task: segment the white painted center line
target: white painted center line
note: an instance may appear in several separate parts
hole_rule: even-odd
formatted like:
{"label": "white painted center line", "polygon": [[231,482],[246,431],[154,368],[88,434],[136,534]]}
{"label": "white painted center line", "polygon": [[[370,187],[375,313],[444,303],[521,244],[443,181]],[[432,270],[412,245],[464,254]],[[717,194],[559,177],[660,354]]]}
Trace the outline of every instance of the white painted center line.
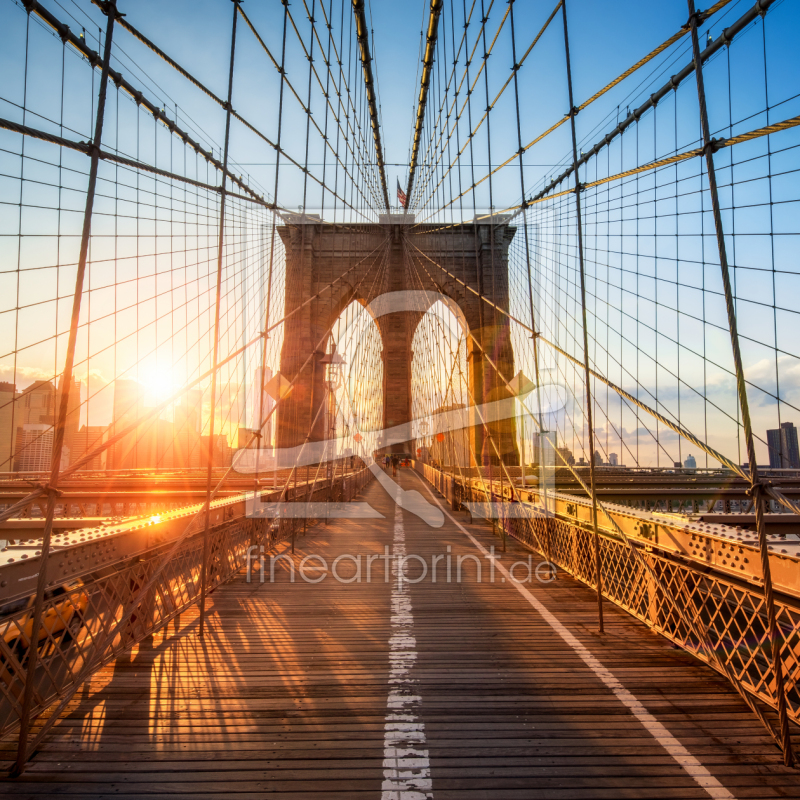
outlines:
{"label": "white painted center line", "polygon": [[398,504],[395,509],[392,571],[390,655],[389,688],[384,730],[384,746],[382,800],[429,800],[433,798],[430,768],[424,725],[417,717],[421,700],[411,671],[417,658],[412,609],[409,593],[409,585],[404,579],[406,567],[405,535],[401,508]]}
{"label": "white painted center line", "polygon": [[[496,567],[505,577],[507,582],[516,588],[552,628],[633,715],[687,774],[715,800],[735,800],[734,796],[677,740],[611,672],[523,585],[516,582],[501,562],[496,560]],[[415,472],[415,476],[421,481],[431,496],[440,506],[449,519],[461,530],[487,558],[489,553],[448,511],[431,490],[427,483]]]}

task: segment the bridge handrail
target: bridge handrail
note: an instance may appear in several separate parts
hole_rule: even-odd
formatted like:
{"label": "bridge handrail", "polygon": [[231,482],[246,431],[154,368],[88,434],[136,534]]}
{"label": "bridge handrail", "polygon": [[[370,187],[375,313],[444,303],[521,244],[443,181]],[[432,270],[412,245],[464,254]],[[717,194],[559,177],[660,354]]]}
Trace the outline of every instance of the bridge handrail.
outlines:
{"label": "bridge handrail", "polygon": [[[763,586],[734,578],[720,570],[703,566],[642,538],[634,544],[650,573],[632,556],[627,543],[603,530],[600,540],[603,596],[658,633],[719,671],[719,667],[677,610],[676,603],[705,626],[717,658],[732,672],[743,691],[776,710],[777,700],[770,658],[766,650],[768,637]],[[501,531],[591,588],[595,588],[593,535],[591,529],[532,503],[511,502],[498,492],[493,498],[505,510],[497,521]],[[789,717],[800,725],[800,595],[785,592],[776,593],[777,618],[786,646],[782,652]],[[486,503],[485,493],[455,476],[418,461],[414,467],[457,511],[467,502]],[[738,559],[738,544],[729,548],[729,560]],[[510,513],[513,506],[525,506],[525,514]],[[650,575],[658,575],[658,586]],[[795,573],[797,569],[796,558],[792,558]],[[774,559],[786,558],[776,553]]]}
{"label": "bridge handrail", "polygon": [[[142,554],[74,578],[52,580],[46,596],[39,638],[39,665],[36,676],[36,699],[30,715],[35,720],[55,703],[59,704],[49,718],[54,720],[85,679],[147,637],[162,631],[164,639],[171,635],[166,626],[199,600],[203,551],[202,529],[186,538],[166,566],[161,558],[173,544],[165,541]],[[245,570],[252,558],[254,570],[259,556],[301,531],[306,521],[294,518],[279,520],[244,517],[230,519],[226,513],[210,532],[209,592],[217,588]],[[28,649],[32,631],[32,605],[26,595],[0,606],[0,739],[18,729],[25,687]],[[343,501],[352,500],[374,477],[365,467],[336,481]],[[129,610],[125,622],[125,609],[159,570],[163,569],[138,606]],[[312,499],[328,500],[329,486],[319,483]],[[305,498],[307,486],[297,486],[297,496]],[[193,621],[180,629],[181,635],[195,626]],[[107,635],[124,623],[110,642]],[[87,676],[85,667],[90,662],[92,667]],[[58,550],[50,558],[64,555]],[[138,527],[142,520],[132,520]]]}

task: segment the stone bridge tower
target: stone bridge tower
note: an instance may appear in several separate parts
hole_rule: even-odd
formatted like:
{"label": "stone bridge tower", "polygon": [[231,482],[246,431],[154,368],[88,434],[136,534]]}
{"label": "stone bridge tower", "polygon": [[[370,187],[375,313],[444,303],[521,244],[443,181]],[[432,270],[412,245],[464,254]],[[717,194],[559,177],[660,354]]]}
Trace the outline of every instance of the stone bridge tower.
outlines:
{"label": "stone bridge tower", "polygon": [[[311,352],[315,354],[278,410],[277,447],[302,445],[324,396],[324,366],[318,362],[325,355],[327,340],[320,345],[326,331],[353,299],[367,305],[384,293],[415,289],[437,291],[455,301],[462,310],[471,335],[467,344],[470,391],[479,404],[510,396],[481,349],[486,351],[509,381],[515,373],[508,320],[453,279],[443,268],[508,311],[508,248],[516,230],[497,216],[493,225],[483,222],[444,228],[437,225],[414,225],[411,215],[383,215],[377,224],[324,225],[316,215],[299,216],[278,230],[286,251],[286,315],[310,297],[315,299],[286,321],[280,370],[288,378],[293,380]],[[384,428],[411,421],[411,379],[412,339],[423,312],[396,312],[375,319],[382,337],[384,374],[383,396]],[[519,464],[514,419],[489,425],[495,444],[507,465]],[[473,450],[484,465],[498,460],[480,424],[469,431]],[[325,433],[321,415],[310,439],[321,440]],[[387,448],[396,452],[410,451],[415,445],[411,442]],[[344,276],[332,289],[323,291],[334,279]]]}

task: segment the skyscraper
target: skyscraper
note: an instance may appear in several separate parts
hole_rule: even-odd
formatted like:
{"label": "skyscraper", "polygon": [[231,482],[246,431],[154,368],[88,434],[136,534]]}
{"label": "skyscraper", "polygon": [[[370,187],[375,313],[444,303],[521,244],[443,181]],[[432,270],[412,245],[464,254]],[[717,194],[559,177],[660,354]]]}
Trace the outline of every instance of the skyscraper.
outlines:
{"label": "skyscraper", "polygon": [[[70,449],[70,464],[75,459],[76,445],[76,439],[80,426],[81,396],[81,382],[78,380],[74,380],[70,388],[67,406],[67,414],[65,422],[64,445]],[[59,410],[56,407],[56,415]]]}
{"label": "skyscraper", "polygon": [[56,402],[56,387],[49,381],[36,381],[21,392],[17,402],[18,416],[15,422],[18,427],[28,424],[36,424],[53,425],[55,420]]}
{"label": "skyscraper", "polygon": [[[107,430],[105,426],[88,426],[84,425],[75,434],[73,438],[73,444],[70,450],[70,464],[74,464],[77,460],[100,445],[103,440]],[[93,458],[79,469],[86,471],[97,471],[105,468],[106,460],[106,453],[101,453]]]}
{"label": "skyscraper", "polygon": [[200,433],[202,422],[202,392],[198,390],[190,390],[174,410],[174,462],[173,467],[180,469],[195,469],[203,466],[200,444]]}
{"label": "skyscraper", "polygon": [[199,434],[202,422],[202,391],[198,390],[189,390],[182,399],[180,404],[174,408],[174,419],[176,430],[185,430],[190,432]]}
{"label": "skyscraper", "polygon": [[798,431],[792,422],[783,422],[779,429],[772,429],[767,431],[767,442],[769,450],[770,468],[784,468],[800,469],[800,448],[798,444]]}
{"label": "skyscraper", "polygon": [[[16,471],[25,472],[50,472],[51,464],[54,436],[54,427],[45,423],[27,423],[17,429],[16,458]],[[69,448],[63,444],[60,465],[61,469],[67,468],[69,461]]]}
{"label": "skyscraper", "polygon": [[557,467],[561,467],[565,463],[568,465],[575,465],[575,460],[574,455],[570,449],[566,447],[558,447],[557,452],[562,456],[559,458],[557,457],[554,462]]}
{"label": "skyscraper", "polygon": [[[55,422],[58,415],[58,393],[55,385],[49,381],[36,381],[17,394],[12,383],[0,383],[0,471],[16,469],[27,471],[44,471],[50,469],[50,451],[44,452],[48,447],[52,449]],[[67,466],[75,449],[75,438],[78,432],[80,408],[80,381],[74,381],[69,394],[61,463],[62,468]],[[30,453],[25,454],[24,449],[29,449]]]}
{"label": "skyscraper", "polygon": [[[231,466],[232,457],[232,450],[225,434],[215,434],[215,441],[213,449],[213,466],[218,468]],[[207,464],[211,439],[210,435],[200,436],[201,462],[204,467]]]}
{"label": "skyscraper", "polygon": [[53,440],[53,429],[56,405],[56,388],[50,381],[36,381],[21,392],[17,399],[14,417],[15,436],[14,470],[44,472],[50,470]]}
{"label": "skyscraper", "polygon": [[[256,430],[262,418],[268,417],[276,402],[263,387],[267,385],[273,376],[272,369],[265,367],[263,381],[261,375],[261,368],[256,368],[255,373],[249,414],[251,429]],[[260,447],[270,449],[272,440],[273,418],[270,418],[264,425]]]}
{"label": "skyscraper", "polygon": [[7,382],[0,382],[0,472],[13,471],[13,460],[12,455],[14,440],[14,431],[17,421],[14,416],[19,412],[15,407],[15,401],[17,397],[15,384]]}
{"label": "skyscraper", "polygon": [[125,420],[134,420],[139,415],[143,402],[143,393],[142,388],[136,380],[119,379],[114,382],[113,416],[114,422]]}
{"label": "skyscraper", "polygon": [[[143,404],[143,391],[139,383],[133,380],[117,379],[114,385],[113,418],[109,433],[113,436],[121,431],[141,416]],[[139,464],[136,444],[139,430],[132,432],[116,443],[111,449],[109,463],[109,469],[131,469],[152,466],[148,464]]]}

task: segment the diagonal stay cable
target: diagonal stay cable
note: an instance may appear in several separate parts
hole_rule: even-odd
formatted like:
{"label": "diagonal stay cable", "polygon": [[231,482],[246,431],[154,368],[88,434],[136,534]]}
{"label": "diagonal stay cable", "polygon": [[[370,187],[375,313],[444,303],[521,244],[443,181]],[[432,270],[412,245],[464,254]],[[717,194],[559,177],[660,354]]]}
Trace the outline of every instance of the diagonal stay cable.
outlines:
{"label": "diagonal stay cable", "polygon": [[[314,118],[312,112],[303,101],[287,77],[285,71],[275,59],[268,47],[243,9],[239,6],[239,13],[281,76],[282,80],[294,95],[307,117],[323,139],[326,146],[334,156],[352,183],[358,190],[366,202],[366,200],[357,183]],[[302,172],[328,191],[345,205],[366,219],[364,215],[330,188],[323,185],[321,181],[298,162],[281,149],[281,154]],[[232,110],[232,115],[262,139],[270,146],[278,151],[278,147],[270,139]],[[299,35],[292,19],[292,25],[295,31]],[[287,18],[291,16],[287,12]]]}
{"label": "diagonal stay cable", "polygon": [[[220,98],[192,75],[147,37],[123,18],[118,18],[122,25],[136,38],[140,41],[225,110],[228,108],[228,104]],[[231,115],[259,137],[270,147],[278,151],[289,161],[302,172],[307,171],[302,165],[290,156],[287,152],[233,109],[231,108]],[[280,67],[244,12],[241,6],[237,6],[239,12],[275,65],[280,73]],[[281,75],[290,89],[294,94],[306,113],[323,136],[322,132],[318,127],[310,112],[286,77]],[[309,176],[319,184],[323,185],[321,181],[309,172]],[[337,198],[345,203],[342,197]]]}
{"label": "diagonal stay cable", "polygon": [[[94,652],[101,654],[93,660],[88,658],[84,663],[75,681],[66,691],[55,708],[29,744],[29,752],[35,749],[50,729],[60,717],[62,712],[80,687],[103,661],[103,653],[145,598],[187,537],[194,532],[193,528],[195,523],[214,499],[233,468],[231,465],[226,471],[206,500],[186,525],[183,531],[161,560],[159,565],[124,609],[120,618],[107,633],[102,641],[101,646],[95,647]],[[261,420],[259,430],[251,435],[248,446],[254,442],[270,417],[274,414],[283,399],[288,395],[288,390],[275,404],[267,416]],[[315,346],[286,389],[291,388],[315,355]],[[353,298],[357,295],[357,288],[377,264],[377,260],[364,274],[352,289]],[[336,323],[335,319],[325,332],[317,347],[325,341]],[[383,248],[387,247],[388,240],[382,243]]]}
{"label": "diagonal stay cable", "polygon": [[[510,164],[565,123],[575,114],[586,107],[661,53],[689,32],[687,28],[683,28],[581,105],[567,114],[465,190],[439,211],[451,204],[464,195],[468,194],[497,172]],[[629,125],[637,121],[645,111],[656,104],[667,92],[673,90],[694,72],[694,61],[671,78],[667,84],[655,93],[640,107],[589,151],[583,154],[578,160],[578,167],[586,163],[588,159],[624,131]],[[776,0],[758,0],[755,8],[747,12],[701,53],[701,59],[703,63],[725,45],[729,44],[734,36],[743,29],[757,16],[768,8]],[[551,182],[550,186],[535,196],[542,196],[572,174],[573,167],[571,164],[564,172]],[[702,15],[704,21],[728,4],[731,0],[720,0]]]}
{"label": "diagonal stay cable", "polygon": [[[458,96],[461,90],[466,74],[462,75],[461,81],[453,93],[452,101],[448,107],[447,102],[451,89],[451,85],[456,77],[456,69],[460,60],[462,50],[467,42],[467,34],[471,17],[477,1],[473,0],[472,6],[463,26],[464,30],[460,38],[458,48],[455,47],[455,40],[453,40],[453,56],[452,67],[447,78],[444,95],[438,111],[436,129],[446,109],[445,119],[449,120],[458,101]],[[442,145],[442,138],[448,128],[447,121],[442,128],[438,139],[434,145],[434,149],[448,145],[456,128],[449,129],[447,138]],[[428,166],[429,170],[435,167],[441,159],[441,153],[433,166]],[[432,139],[427,146],[426,157],[430,151],[432,144]],[[429,184],[429,178],[426,178],[425,185]],[[451,32],[454,24],[451,20]],[[419,196],[419,189],[414,195]],[[457,115],[456,122],[461,117]]]}
{"label": "diagonal stay cable", "polygon": [[[707,662],[728,678],[733,687],[766,729],[777,745],[781,746],[778,735],[753,697],[744,687],[734,672],[728,660],[721,658],[717,648],[713,646],[707,626],[703,624],[698,614],[693,618],[687,614],[686,603],[680,603],[669,587],[666,587],[661,579],[647,562],[640,551],[612,516],[601,501],[597,499],[597,506],[603,512],[617,535],[623,540],[634,559],[653,581],[665,597],[669,597],[674,609],[688,629],[705,648]],[[574,468],[557,448],[535,415],[522,403],[525,413],[531,417],[555,452],[586,493],[590,495],[589,488]],[[513,396],[514,391],[508,379],[500,370],[498,366],[476,338],[471,334],[467,334]],[[501,466],[505,469],[513,495],[513,483],[490,435],[490,440],[500,461]],[[419,262],[432,284],[437,285],[421,261]],[[694,608],[694,603],[689,595],[688,601]]]}
{"label": "diagonal stay cable", "polygon": [[[544,34],[560,8],[562,0],[559,1],[541,28],[524,54],[511,68],[511,74],[490,103],[477,124],[467,137],[464,144],[443,174],[439,182],[431,191],[429,196],[433,195],[455,166],[482,125],[516,75],[535,46]],[[465,102],[455,119],[455,125],[457,125],[466,106]],[[487,52],[490,54],[502,26],[502,22],[493,41]],[[449,142],[455,129],[452,127],[445,143]],[[443,154],[443,149],[436,163],[438,164]],[[460,199],[463,193],[450,202]],[[474,88],[475,81],[469,91]],[[419,194],[425,189],[424,185]],[[511,6],[509,3],[509,11]]]}
{"label": "diagonal stay cable", "polygon": [[[631,176],[673,165],[693,158],[702,156],[705,151],[703,147],[694,149],[653,161],[639,167],[634,168],[584,184],[580,184],[581,191]],[[714,139],[712,143],[714,152],[719,150],[796,127],[800,125],[800,115],[731,137]],[[502,215],[508,212],[515,212],[507,222],[511,221],[526,208],[574,193],[575,189],[571,188],[557,193],[549,194],[539,193],[532,199],[517,205],[476,217],[476,221],[481,221]],[[414,235],[423,235],[458,226],[463,223],[455,223],[417,232]]]}
{"label": "diagonal stay cable", "polygon": [[[184,395],[187,391],[211,376],[213,370],[207,370],[174,393],[158,405],[150,409],[126,427],[82,456],[61,472],[61,477],[67,477],[134,431],[142,424],[155,417]],[[367,255],[315,294],[307,298],[298,306],[279,320],[271,324],[264,332],[259,334],[223,359],[219,360],[219,369],[229,363],[254,344],[261,342],[264,336],[282,324],[339,282],[385,245],[381,243]],[[0,512],[0,522],[10,518],[23,509],[33,500],[46,494],[47,490],[46,486],[39,486],[19,501]]]}
{"label": "diagonal stay cable", "polygon": [[[694,74],[695,64],[694,59],[671,78],[641,105],[633,111],[611,131],[602,138],[591,148],[579,157],[576,167],[579,168],[584,165],[595,155],[629,127],[638,121],[646,111],[656,106],[670,91],[674,91],[681,83]],[[766,13],[777,0],[756,0],[756,4],[730,26],[724,29],[721,35],[704,49],[700,54],[700,62],[703,64],[724,47],[729,46],[737,35],[744,30],[758,17]],[[570,176],[575,167],[570,165],[546,187],[536,194],[528,204],[546,195],[556,186]],[[558,125],[570,118],[568,114]]]}
{"label": "diagonal stay cable", "polygon": [[[699,448],[743,479],[747,480],[748,476],[744,469],[709,445],[682,426],[666,417],[611,381],[594,369],[590,369],[590,374],[620,395]],[[453,274],[437,263],[415,245],[410,244],[427,260],[492,307],[533,335],[537,336],[540,341],[577,365],[583,367],[583,362],[570,354],[497,305]],[[765,490],[770,496],[793,513],[800,515],[800,505],[787,498],[776,488],[768,485]]]}
{"label": "diagonal stay cable", "polygon": [[[303,39],[292,15],[288,3],[287,6],[287,19],[291,24],[304,55],[304,58],[309,62],[310,72],[316,79],[322,94],[327,99],[330,110],[333,111],[329,98],[322,81],[314,65],[314,60]],[[316,129],[325,142],[328,148],[338,160],[338,154],[330,144],[323,131],[316,122],[313,117],[309,107],[306,103],[303,107],[311,124],[313,124]],[[303,1],[304,7],[311,25],[312,37],[319,41],[319,37],[315,25],[316,20],[309,11],[307,4]],[[376,206],[380,206],[381,201],[375,190],[372,180],[367,179],[367,184],[375,200]],[[345,142],[349,151],[353,155],[355,164],[355,153],[349,138],[345,135]],[[358,127],[359,133],[363,133],[360,122],[356,114],[355,120]],[[360,187],[354,183],[365,202],[368,202]],[[337,122],[343,134],[345,133],[341,128],[338,118],[334,111],[334,118]],[[365,177],[365,173],[359,162],[359,170],[362,176]],[[367,155],[368,151],[364,149],[365,162],[370,160]],[[324,12],[324,4],[321,2],[321,7]],[[355,133],[351,124],[350,129]]]}
{"label": "diagonal stay cable", "polygon": [[[108,74],[117,87],[125,91],[138,105],[148,111],[156,121],[160,121],[174,134],[223,174],[229,175],[230,179],[248,193],[252,191],[238,178],[229,174],[220,161],[210,152],[206,150],[187,133],[160,108],[146,97],[123,77],[120,73],[109,67]],[[50,12],[35,0],[25,0],[26,9],[34,13],[55,30],[64,43],[68,43],[84,57],[96,69],[100,68],[101,60],[98,54],[90,48],[84,41],[70,31],[69,27],[61,22]]]}

